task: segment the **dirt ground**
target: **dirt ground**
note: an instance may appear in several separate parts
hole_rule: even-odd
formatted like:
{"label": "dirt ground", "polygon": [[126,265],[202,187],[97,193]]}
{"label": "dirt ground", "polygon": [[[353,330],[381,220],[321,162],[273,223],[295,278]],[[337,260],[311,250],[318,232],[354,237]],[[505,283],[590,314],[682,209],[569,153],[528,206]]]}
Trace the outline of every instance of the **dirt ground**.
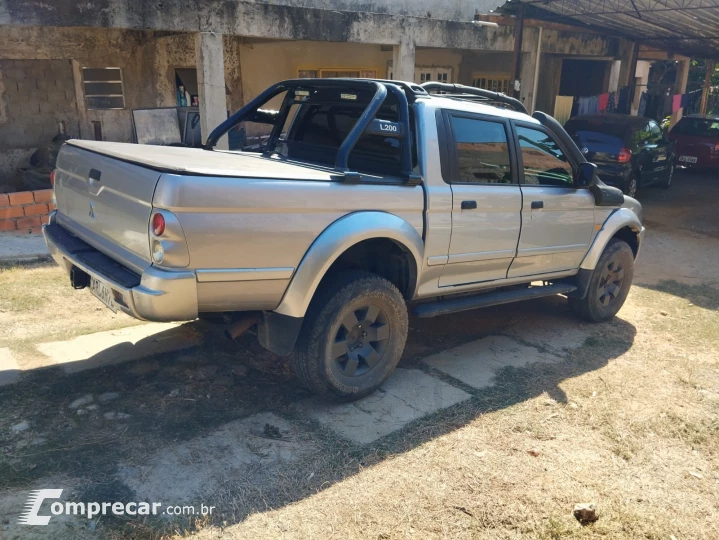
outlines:
{"label": "dirt ground", "polygon": [[[429,412],[422,410],[392,430],[392,412],[376,408],[382,394],[355,406],[391,428],[370,442],[358,442],[353,425],[338,426],[306,412],[312,397],[295,383],[285,359],[267,354],[250,334],[233,343],[198,322],[162,331],[159,336],[190,335],[200,343],[180,351],[153,354],[92,369],[69,370],[46,354],[42,343],[72,340],[78,336],[137,325],[136,321],[104,310],[88,293],[71,291],[58,269],[46,264],[0,271],[0,348],[13,356],[24,374],[15,383],[0,387],[0,538],[378,538],[719,538],[719,213],[719,176],[682,172],[670,190],[641,190],[648,231],[628,302],[614,321],[595,326],[572,319],[563,297],[546,299],[427,320],[412,320],[408,345],[395,380],[412,375],[453,404]],[[212,516],[128,518],[53,517],[47,528],[17,525],[17,518],[31,489],[63,488],[63,499],[73,501],[146,501],[215,506]],[[482,359],[508,343],[514,357],[483,383]],[[571,514],[575,503],[595,502],[600,520],[582,527]],[[442,368],[474,350],[485,350],[465,375]]]}

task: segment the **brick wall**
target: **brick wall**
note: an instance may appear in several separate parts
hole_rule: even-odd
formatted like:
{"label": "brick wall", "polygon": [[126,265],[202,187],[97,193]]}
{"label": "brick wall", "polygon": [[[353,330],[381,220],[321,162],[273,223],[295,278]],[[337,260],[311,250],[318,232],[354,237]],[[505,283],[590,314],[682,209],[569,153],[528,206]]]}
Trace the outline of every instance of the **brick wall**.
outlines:
{"label": "brick wall", "polygon": [[52,203],[53,189],[30,191],[5,194],[0,194],[0,233],[31,234],[40,234],[42,224],[47,223],[49,213],[56,208]]}

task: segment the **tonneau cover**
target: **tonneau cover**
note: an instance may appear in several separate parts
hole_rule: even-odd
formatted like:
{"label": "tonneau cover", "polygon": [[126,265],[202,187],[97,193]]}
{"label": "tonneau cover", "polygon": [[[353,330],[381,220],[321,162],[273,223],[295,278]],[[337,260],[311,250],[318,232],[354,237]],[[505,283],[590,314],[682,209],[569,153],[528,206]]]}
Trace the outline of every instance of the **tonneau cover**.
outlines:
{"label": "tonneau cover", "polygon": [[215,176],[263,178],[322,180],[327,181],[337,174],[332,168],[290,161],[279,157],[266,157],[257,154],[216,150],[212,151],[193,148],[147,145],[98,141],[76,140],[72,139],[67,144],[103,155],[163,172]]}

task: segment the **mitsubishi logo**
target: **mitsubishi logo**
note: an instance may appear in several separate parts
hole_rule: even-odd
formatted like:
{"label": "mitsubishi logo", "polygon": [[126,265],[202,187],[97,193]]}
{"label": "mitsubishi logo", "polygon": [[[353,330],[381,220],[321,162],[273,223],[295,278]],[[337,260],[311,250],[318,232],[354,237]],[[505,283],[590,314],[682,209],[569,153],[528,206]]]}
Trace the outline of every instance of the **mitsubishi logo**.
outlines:
{"label": "mitsubishi logo", "polygon": [[92,201],[90,201],[89,206],[90,208],[89,213],[89,217],[92,219],[96,220],[97,218],[95,211],[94,202]]}

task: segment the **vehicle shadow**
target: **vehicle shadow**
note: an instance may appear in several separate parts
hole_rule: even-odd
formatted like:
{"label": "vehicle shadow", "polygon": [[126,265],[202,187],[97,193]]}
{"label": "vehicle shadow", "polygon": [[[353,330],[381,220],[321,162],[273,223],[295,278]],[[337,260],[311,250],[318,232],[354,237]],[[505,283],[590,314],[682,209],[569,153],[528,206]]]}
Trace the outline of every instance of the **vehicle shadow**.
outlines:
{"label": "vehicle shadow", "polygon": [[642,287],[686,299],[693,304],[700,307],[711,310],[719,310],[719,289],[709,284],[693,285],[679,282],[675,280],[664,280],[655,284],[641,284]]}
{"label": "vehicle shadow", "polygon": [[[564,299],[558,297],[464,313],[428,320],[410,319],[411,334],[397,376],[416,372],[466,395],[450,406],[427,412],[366,445],[338,435],[332,427],[305,415],[297,404],[316,399],[295,383],[287,359],[268,354],[250,333],[233,342],[220,337],[219,331],[197,322],[180,326],[181,333],[201,336],[201,343],[182,351],[159,352],[157,344],[165,339],[178,339],[178,329],[167,330],[131,345],[121,343],[67,366],[44,367],[25,374],[18,383],[0,388],[0,448],[0,487],[20,493],[18,509],[24,504],[27,486],[60,478],[75,487],[74,500],[127,501],[159,497],[169,503],[196,502],[215,505],[221,512],[211,519],[229,524],[242,522],[249,514],[282,507],[315,494],[369,466],[466,425],[479,417],[546,394],[558,403],[568,403],[561,382],[600,369],[626,352],[634,342],[636,328],[620,318],[594,327],[573,320]],[[486,369],[481,355],[457,378],[427,363],[428,358],[491,336],[503,336],[522,347],[535,349],[551,361],[525,364],[517,362],[496,366],[491,384],[477,389],[463,381],[472,380],[473,371]],[[136,523],[109,517],[102,526],[128,532],[165,530],[167,523]],[[22,420],[31,428],[18,434],[10,427]],[[77,406],[73,401],[90,395],[92,400]],[[134,358],[124,363],[116,363],[119,354]],[[362,400],[349,407],[363,408]]]}

